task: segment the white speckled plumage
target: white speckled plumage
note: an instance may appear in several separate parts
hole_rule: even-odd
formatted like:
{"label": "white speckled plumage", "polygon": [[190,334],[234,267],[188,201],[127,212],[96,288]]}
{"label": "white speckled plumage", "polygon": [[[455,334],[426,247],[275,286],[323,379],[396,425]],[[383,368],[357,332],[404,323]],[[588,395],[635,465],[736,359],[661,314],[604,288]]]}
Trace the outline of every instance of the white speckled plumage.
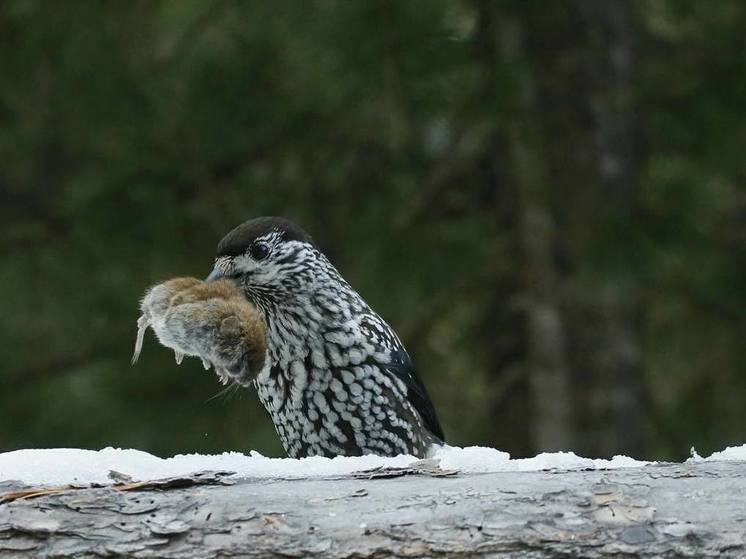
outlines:
{"label": "white speckled plumage", "polygon": [[350,286],[305,233],[289,221],[278,218],[259,218],[236,228],[219,245],[215,268],[217,275],[233,278],[254,303],[267,324],[267,353],[264,367],[254,381],[260,400],[269,412],[288,455],[292,457],[376,454],[388,455],[407,454],[425,456],[429,447],[444,438],[431,402],[400,340],[384,320],[374,312]]}

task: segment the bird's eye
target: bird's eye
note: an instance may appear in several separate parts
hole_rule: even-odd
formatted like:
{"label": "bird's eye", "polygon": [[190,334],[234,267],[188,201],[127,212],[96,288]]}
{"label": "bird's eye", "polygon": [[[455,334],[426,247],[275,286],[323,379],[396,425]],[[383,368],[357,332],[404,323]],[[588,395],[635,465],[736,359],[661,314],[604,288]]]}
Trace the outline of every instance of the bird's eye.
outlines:
{"label": "bird's eye", "polygon": [[269,252],[269,247],[266,243],[260,242],[252,244],[249,250],[250,255],[253,259],[258,261],[264,259],[268,256]]}

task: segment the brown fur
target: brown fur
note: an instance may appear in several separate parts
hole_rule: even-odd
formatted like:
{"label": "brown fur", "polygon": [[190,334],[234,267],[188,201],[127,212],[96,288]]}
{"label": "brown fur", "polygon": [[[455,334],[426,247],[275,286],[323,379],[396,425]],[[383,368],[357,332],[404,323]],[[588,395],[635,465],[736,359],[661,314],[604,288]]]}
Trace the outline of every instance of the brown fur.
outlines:
{"label": "brown fur", "polygon": [[201,281],[194,278],[184,277],[186,278],[174,278],[163,283],[174,292],[170,304],[172,306],[215,298],[223,299],[240,298],[244,300],[247,305],[252,306],[244,297],[232,281],[228,280],[223,280],[207,283]]}
{"label": "brown fur", "polygon": [[262,318],[254,306],[245,297],[235,284],[229,280],[223,280],[207,283],[192,277],[177,277],[160,284],[151,289],[166,289],[163,295],[168,301],[168,309],[160,308],[163,316],[180,315],[190,322],[213,326],[217,335],[213,349],[226,357],[244,352],[248,358],[250,370],[254,376],[263,368],[266,349],[266,329]]}
{"label": "brown fur", "polygon": [[231,280],[223,280],[207,283],[191,278],[175,278],[164,283],[176,292],[170,300],[170,308],[184,304],[221,298],[224,302],[218,306],[203,306],[194,312],[193,317],[195,321],[218,324],[221,337],[226,341],[231,340],[236,346],[243,345],[251,349],[251,370],[257,373],[263,365],[266,348],[266,330],[263,320],[256,309]]}

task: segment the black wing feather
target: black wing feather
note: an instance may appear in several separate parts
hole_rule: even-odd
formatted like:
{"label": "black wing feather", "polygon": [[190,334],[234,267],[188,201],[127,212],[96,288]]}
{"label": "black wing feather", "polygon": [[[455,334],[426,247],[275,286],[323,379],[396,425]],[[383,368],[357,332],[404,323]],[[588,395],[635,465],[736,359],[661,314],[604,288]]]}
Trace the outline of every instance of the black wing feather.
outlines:
{"label": "black wing feather", "polygon": [[386,366],[386,370],[402,381],[407,388],[407,398],[421,417],[425,426],[432,435],[444,442],[445,438],[432,401],[423,383],[417,374],[414,364],[398,338],[384,320],[374,313],[364,315],[359,323],[367,338],[376,342],[379,347],[383,348],[389,352],[390,359]]}
{"label": "black wing feather", "polygon": [[392,362],[388,369],[392,373],[398,378],[403,381],[407,388],[407,397],[421,417],[427,429],[443,443],[445,438],[434,407],[426,388],[417,374],[414,366],[408,354],[402,348],[392,352]]}

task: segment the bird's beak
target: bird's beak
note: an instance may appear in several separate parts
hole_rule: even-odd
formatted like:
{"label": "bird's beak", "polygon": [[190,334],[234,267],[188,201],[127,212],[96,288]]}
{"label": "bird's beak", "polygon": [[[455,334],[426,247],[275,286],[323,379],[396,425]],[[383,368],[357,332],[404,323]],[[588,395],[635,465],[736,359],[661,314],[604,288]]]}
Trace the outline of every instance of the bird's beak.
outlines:
{"label": "bird's beak", "polygon": [[216,266],[205,279],[204,281],[207,283],[213,282],[220,279],[224,277],[224,273],[223,272],[220,268]]}
{"label": "bird's beak", "polygon": [[215,260],[213,269],[204,281],[207,283],[213,282],[222,279],[229,278],[232,276],[233,266],[233,262],[231,258],[227,257],[217,257]]}

